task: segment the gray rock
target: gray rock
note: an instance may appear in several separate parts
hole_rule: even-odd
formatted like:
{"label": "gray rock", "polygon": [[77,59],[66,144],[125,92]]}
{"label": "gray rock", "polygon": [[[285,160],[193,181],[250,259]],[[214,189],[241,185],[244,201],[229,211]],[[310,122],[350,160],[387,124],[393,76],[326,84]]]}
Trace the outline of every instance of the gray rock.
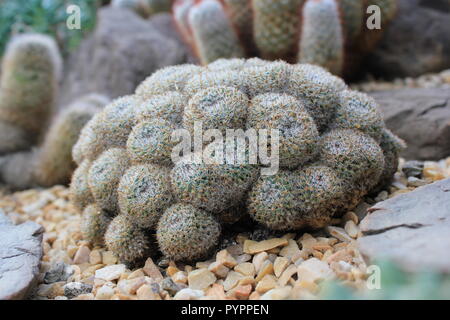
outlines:
{"label": "gray rock", "polygon": [[163,27],[167,28],[171,27],[169,15],[157,15],[154,24],[151,19],[145,20],[128,10],[118,8],[104,7],[98,11],[97,25],[94,31],[83,41],[78,49],[70,55],[65,67],[65,73],[58,105],[62,107],[70,103],[82,95],[94,92],[108,96],[112,99],[121,96],[133,93],[137,85],[159,68],[171,65],[185,63],[188,58],[188,50],[175,33],[168,30],[164,33],[160,31]]}
{"label": "gray rock", "polygon": [[93,286],[89,284],[78,282],[71,282],[65,285],[64,286],[64,294],[68,299],[72,299],[76,297],[81,294],[90,293],[92,292]]}
{"label": "gray rock", "polygon": [[179,291],[182,289],[175,283],[173,281],[171,278],[168,277],[164,279],[163,280],[161,283],[161,287],[162,289],[167,291],[169,294],[173,296],[174,295]]}
{"label": "gray rock", "polygon": [[398,14],[387,29],[383,39],[377,49],[368,59],[369,68],[374,74],[385,77],[415,77],[425,73],[434,72],[450,68],[450,2],[446,0],[400,0]]}
{"label": "gray rock", "polygon": [[406,142],[408,147],[401,155],[407,159],[426,160],[437,160],[450,156],[450,90],[443,88],[433,88],[427,89],[423,88],[421,89],[405,89],[375,92],[370,93],[378,103],[383,114],[387,127]]}
{"label": "gray rock", "polygon": [[41,246],[44,229],[39,224],[29,221],[19,225],[14,225],[8,222],[7,218],[0,209],[0,300],[16,300],[25,298],[30,292],[36,284],[38,279],[40,262],[42,255],[42,246]]}
{"label": "gray rock", "polygon": [[66,264],[62,262],[60,262],[53,265],[52,266],[49,271],[46,272],[43,279],[44,283],[49,284],[61,281],[66,281],[74,272],[73,268],[69,265]]}
{"label": "gray rock", "polygon": [[378,259],[392,259],[407,271],[435,270],[441,272],[450,273],[450,258],[449,254],[450,242],[450,179],[446,179],[419,188],[409,193],[400,195],[377,204],[369,209],[369,213],[359,225],[364,236],[358,239],[359,248],[364,257],[371,261]]}

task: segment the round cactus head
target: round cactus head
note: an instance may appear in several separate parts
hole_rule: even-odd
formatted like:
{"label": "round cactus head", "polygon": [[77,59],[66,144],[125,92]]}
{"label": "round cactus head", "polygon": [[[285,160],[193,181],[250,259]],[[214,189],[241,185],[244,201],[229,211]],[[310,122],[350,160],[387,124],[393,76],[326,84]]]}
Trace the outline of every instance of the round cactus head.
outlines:
{"label": "round cactus head", "polygon": [[80,165],[74,175],[71,188],[73,201],[80,210],[91,205],[115,217],[104,237],[108,248],[127,261],[140,258],[150,250],[148,235],[155,231],[160,251],[169,258],[177,260],[194,260],[206,257],[218,243],[222,225],[236,223],[245,215],[272,230],[296,230],[302,228],[320,228],[327,225],[333,217],[355,207],[362,197],[392,176],[401,146],[385,126],[374,101],[365,95],[349,89],[343,81],[320,67],[309,65],[291,65],[280,61],[269,62],[258,59],[218,60],[206,67],[186,65],[164,68],[154,73],[137,88],[135,95],[117,99],[90,120],[84,129],[74,150]]}

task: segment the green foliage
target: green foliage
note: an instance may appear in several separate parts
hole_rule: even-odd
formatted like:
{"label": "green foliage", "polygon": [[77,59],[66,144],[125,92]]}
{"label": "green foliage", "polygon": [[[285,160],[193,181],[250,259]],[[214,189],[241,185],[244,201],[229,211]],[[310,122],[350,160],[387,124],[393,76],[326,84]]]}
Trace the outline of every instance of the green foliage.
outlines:
{"label": "green foliage", "polygon": [[444,300],[450,299],[450,276],[430,271],[425,271],[413,273],[405,272],[396,264],[390,261],[385,260],[374,263],[381,269],[380,289],[357,291],[351,289],[335,281],[326,282],[322,284],[322,293],[321,298],[331,300],[353,300],[357,299],[380,300]]}
{"label": "green foliage", "polygon": [[[95,25],[96,11],[99,4],[99,0],[0,0],[0,56],[2,55],[6,45],[11,36],[18,33],[32,32],[48,34],[54,37],[65,54],[76,47],[85,34],[89,32]],[[76,5],[80,7],[81,11],[81,30],[69,30],[66,25],[67,16],[66,9],[68,5]]]}

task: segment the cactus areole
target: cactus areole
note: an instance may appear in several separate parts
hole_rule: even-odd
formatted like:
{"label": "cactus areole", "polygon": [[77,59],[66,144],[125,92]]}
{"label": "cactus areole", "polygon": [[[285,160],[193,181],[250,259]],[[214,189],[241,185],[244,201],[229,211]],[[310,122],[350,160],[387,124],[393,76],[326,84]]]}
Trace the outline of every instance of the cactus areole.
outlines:
{"label": "cactus areole", "polygon": [[[323,228],[334,216],[341,215],[356,206],[363,196],[389,182],[397,168],[398,154],[403,146],[403,142],[387,130],[374,100],[365,94],[350,90],[342,80],[320,67],[308,64],[291,64],[281,61],[271,62],[253,59],[220,59],[206,66],[182,65],[163,68],[146,79],[136,90],[135,94],[116,99],[87,123],[73,149],[73,157],[79,165],[72,178],[71,195],[74,205],[84,213],[83,232],[88,240],[95,242],[102,241],[125,262],[139,261],[154,250],[156,241],[160,251],[170,259],[190,261],[203,258],[218,244],[223,225],[233,223],[246,216],[273,230],[296,230],[304,228]],[[250,143],[241,146],[249,157],[243,162],[196,161],[198,154],[189,142],[185,153],[175,162],[173,155],[180,141],[174,141],[174,132],[195,133],[198,123],[218,136],[231,129],[244,131],[270,132],[270,152],[277,152],[277,169],[269,174],[262,174],[268,163],[250,161]],[[204,140],[200,146],[207,151],[216,141]]]}
{"label": "cactus areole", "polygon": [[174,20],[184,40],[203,65],[221,58],[238,58],[255,56],[270,60],[282,59],[291,63],[310,63],[324,67],[334,74],[346,77],[351,76],[366,54],[373,50],[381,38],[382,34],[396,14],[397,8],[397,0],[285,0],[281,1],[267,0],[175,0],[172,9]]}

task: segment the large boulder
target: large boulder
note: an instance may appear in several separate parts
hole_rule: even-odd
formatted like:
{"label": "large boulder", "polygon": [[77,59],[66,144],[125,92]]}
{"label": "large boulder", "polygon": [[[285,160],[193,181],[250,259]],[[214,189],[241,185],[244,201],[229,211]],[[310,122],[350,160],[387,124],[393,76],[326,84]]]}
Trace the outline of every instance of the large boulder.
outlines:
{"label": "large boulder", "polygon": [[37,223],[29,221],[19,225],[14,225],[0,210],[0,300],[15,300],[25,298],[36,284],[39,273],[39,267],[42,254],[42,240],[44,229]]}
{"label": "large boulder", "polygon": [[392,259],[407,271],[435,271],[450,273],[450,260],[449,256],[450,240],[450,179],[445,179],[417,189],[409,193],[400,195],[377,204],[368,210],[368,215],[361,221],[360,226],[364,236],[358,239],[358,243],[361,253],[371,261],[378,259]]}
{"label": "large boulder", "polygon": [[156,15],[149,20],[145,20],[130,10],[108,7],[99,10],[96,27],[92,34],[82,42],[79,48],[68,57],[65,74],[59,100],[60,107],[66,105],[82,95],[93,92],[99,93],[114,98],[133,93],[137,85],[156,70],[166,66],[184,63],[188,60],[188,50],[178,37],[173,25],[169,14],[162,14]]}
{"label": "large boulder", "polygon": [[450,1],[446,0],[399,0],[399,12],[387,29],[384,38],[377,49],[368,59],[370,71],[376,75],[388,78],[399,77],[415,77],[422,74],[450,68]]}
{"label": "large boulder", "polygon": [[376,92],[370,93],[378,102],[385,119],[386,124],[396,135],[405,140],[408,146],[402,155],[405,159],[428,160],[438,160],[446,157],[450,155],[450,92],[449,88],[444,88],[418,89],[406,89]]}

